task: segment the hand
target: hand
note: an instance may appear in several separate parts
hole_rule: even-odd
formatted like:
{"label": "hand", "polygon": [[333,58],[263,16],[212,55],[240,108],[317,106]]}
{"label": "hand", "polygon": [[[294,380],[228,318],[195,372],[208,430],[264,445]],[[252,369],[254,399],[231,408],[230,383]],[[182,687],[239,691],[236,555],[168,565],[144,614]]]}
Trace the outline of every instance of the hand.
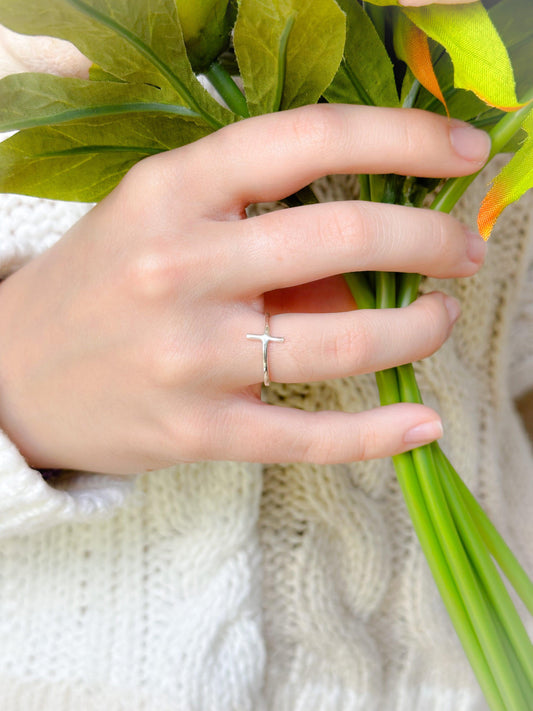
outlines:
{"label": "hand", "polygon": [[[375,172],[427,176],[466,175],[479,169],[489,153],[488,136],[462,124],[422,111],[335,105],[318,105],[241,121],[183,148],[146,159],[133,168],[114,191],[72,228],[61,241],[0,284],[0,424],[32,465],[120,473],[139,472],[191,460],[297,461],[338,462],[391,455],[439,437],[440,419],[435,412],[421,405],[399,404],[361,413],[309,412],[267,405],[260,400],[262,373],[261,345],[245,335],[263,332],[265,308],[272,311],[271,332],[286,342],[270,344],[270,378],[282,382],[312,381],[373,371],[424,358],[442,346],[459,311],[456,302],[438,293],[426,295],[405,309],[356,311],[339,273],[356,270],[411,271],[442,278],[474,275],[483,259],[484,243],[450,216],[413,208],[348,201],[293,208],[244,219],[247,204],[280,199],[325,174]],[[324,303],[307,300],[313,281]]]}

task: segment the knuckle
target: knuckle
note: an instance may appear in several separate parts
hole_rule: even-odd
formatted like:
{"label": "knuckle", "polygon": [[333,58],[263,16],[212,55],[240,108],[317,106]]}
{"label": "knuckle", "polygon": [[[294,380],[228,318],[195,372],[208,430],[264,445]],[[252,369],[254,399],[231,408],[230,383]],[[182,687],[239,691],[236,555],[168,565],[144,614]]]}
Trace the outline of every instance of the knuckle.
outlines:
{"label": "knuckle", "polygon": [[322,355],[326,362],[331,362],[340,373],[359,373],[365,370],[372,354],[372,344],[368,325],[365,318],[358,314],[359,318],[357,324],[348,324],[341,327],[335,335],[325,337],[322,343]]}
{"label": "knuckle", "polygon": [[410,114],[411,121],[406,120],[398,122],[397,127],[398,135],[397,144],[402,147],[402,151],[404,155],[415,155],[413,156],[420,155],[421,145],[417,131],[421,131],[421,118],[417,111]]}
{"label": "knuckle", "polygon": [[314,430],[312,437],[304,440],[300,443],[300,457],[301,461],[322,465],[326,465],[332,463],[336,460],[336,455],[338,448],[336,444],[338,440],[335,436],[335,432],[329,427],[321,423],[321,427]]}
{"label": "knuckle", "polygon": [[318,211],[318,216],[315,228],[320,245],[331,251],[333,243],[336,252],[344,254],[348,257],[353,256],[356,239],[358,245],[365,242],[366,222],[360,210],[348,203],[330,203],[324,211]]}
{"label": "knuckle", "polygon": [[159,243],[156,237],[148,246],[138,250],[136,254],[130,260],[127,272],[127,280],[134,295],[144,300],[158,300],[164,297],[168,297],[174,290],[183,269],[183,263],[180,258],[179,262],[163,239]]}
{"label": "knuckle", "polygon": [[126,174],[122,180],[120,186],[126,194],[131,197],[132,206],[140,206],[153,205],[160,201],[162,193],[162,176],[161,171],[157,170],[155,166],[159,156],[151,156],[136,163]]}
{"label": "knuckle", "polygon": [[375,457],[380,448],[380,440],[381,438],[378,432],[375,428],[367,426],[361,426],[356,429],[356,434],[354,438],[354,444],[355,454],[354,459],[357,461],[365,461]]}
{"label": "knuckle", "polygon": [[335,111],[328,104],[318,104],[300,108],[294,111],[289,119],[288,132],[289,140],[293,140],[304,153],[309,152],[321,154],[331,149],[332,140],[338,129],[338,120]]}
{"label": "knuckle", "polygon": [[162,336],[152,349],[148,358],[148,365],[150,376],[158,387],[166,389],[184,388],[191,385],[198,386],[209,377],[209,364],[208,345],[200,339],[194,336],[192,331],[186,334],[181,333],[179,340],[177,336],[170,338]]}
{"label": "knuckle", "polygon": [[434,294],[418,299],[415,303],[420,310],[421,318],[425,324],[423,328],[427,337],[424,342],[426,346],[426,355],[433,353],[444,341],[449,334],[450,326],[449,316],[444,303],[443,297],[437,294]]}
{"label": "knuckle", "polygon": [[439,255],[439,262],[449,262],[453,254],[453,245],[452,236],[456,229],[456,225],[457,221],[449,215],[442,213],[437,213],[433,211],[429,211],[432,219],[431,232],[434,244],[433,253]]}
{"label": "knuckle", "polygon": [[159,425],[159,450],[167,452],[169,459],[175,463],[179,461],[195,462],[209,458],[209,440],[203,435],[205,420],[200,409],[188,408],[186,416],[181,412],[161,418]]}

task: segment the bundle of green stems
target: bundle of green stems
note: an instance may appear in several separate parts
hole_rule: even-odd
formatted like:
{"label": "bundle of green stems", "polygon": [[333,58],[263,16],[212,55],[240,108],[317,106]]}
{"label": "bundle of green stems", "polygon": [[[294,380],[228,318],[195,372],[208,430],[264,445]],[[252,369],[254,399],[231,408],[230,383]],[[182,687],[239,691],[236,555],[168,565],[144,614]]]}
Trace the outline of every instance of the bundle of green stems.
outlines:
{"label": "bundle of green stems", "polygon": [[[503,573],[529,611],[533,616],[533,584],[515,557],[436,442],[392,457],[396,473],[413,525],[443,601],[492,711],[531,711],[533,707],[533,646],[497,566]],[[406,306],[417,297],[421,278],[418,274],[373,273],[349,273],[345,278],[359,308],[385,308]],[[422,401],[412,363],[376,373],[381,404]],[[492,149],[491,157],[502,151],[520,126],[526,109],[505,116],[491,129]],[[431,205],[432,209],[449,213],[475,176],[448,180]],[[387,180],[397,180],[396,176],[363,176],[359,177],[361,185],[360,199],[383,201],[398,191],[387,189]]]}

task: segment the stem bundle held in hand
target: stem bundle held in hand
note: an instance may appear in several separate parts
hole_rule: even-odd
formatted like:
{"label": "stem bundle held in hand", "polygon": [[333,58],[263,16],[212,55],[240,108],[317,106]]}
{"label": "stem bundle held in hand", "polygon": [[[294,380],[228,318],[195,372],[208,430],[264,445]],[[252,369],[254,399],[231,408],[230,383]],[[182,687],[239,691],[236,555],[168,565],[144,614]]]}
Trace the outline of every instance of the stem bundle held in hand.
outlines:
{"label": "stem bundle held in hand", "polygon": [[[0,82],[0,131],[19,131],[0,145],[0,190],[66,200],[98,201],[110,192],[135,163],[147,156],[184,145],[242,118],[323,101],[430,110],[488,129],[492,139],[492,156],[505,150],[516,153],[492,185],[479,211],[478,226],[486,238],[501,212],[533,185],[533,76],[533,16],[529,0],[489,0],[462,5],[432,5],[422,8],[404,8],[395,0],[239,0],[164,0],[121,2],[113,0],[0,0],[0,23],[20,33],[56,36],[73,42],[93,63],[89,80],[30,74],[11,75]],[[443,601],[492,711],[530,711],[533,707],[533,647],[500,571],[533,616],[533,584],[436,442],[394,457],[395,469],[415,529]],[[449,212],[475,176],[441,182],[413,177],[362,175],[360,199],[418,206],[439,188],[431,208]],[[345,274],[359,308],[404,307],[417,297],[420,278],[414,274]],[[376,374],[381,403],[422,402],[412,366],[407,365]],[[206,74],[227,106],[220,105],[197,79],[198,72]],[[287,204],[303,204],[316,200],[309,187],[287,199]]]}

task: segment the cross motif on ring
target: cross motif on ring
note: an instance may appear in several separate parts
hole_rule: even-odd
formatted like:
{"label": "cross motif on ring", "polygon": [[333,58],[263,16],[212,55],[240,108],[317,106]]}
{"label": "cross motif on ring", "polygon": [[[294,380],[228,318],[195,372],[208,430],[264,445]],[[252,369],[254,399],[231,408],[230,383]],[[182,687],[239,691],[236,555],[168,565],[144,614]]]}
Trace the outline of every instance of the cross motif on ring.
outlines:
{"label": "cross motif on ring", "polygon": [[263,377],[264,385],[268,387],[270,384],[270,380],[268,366],[268,346],[270,342],[284,342],[284,337],[275,337],[270,335],[269,314],[265,314],[265,329],[263,334],[246,334],[246,338],[252,340],[258,340],[262,342],[263,365]]}

